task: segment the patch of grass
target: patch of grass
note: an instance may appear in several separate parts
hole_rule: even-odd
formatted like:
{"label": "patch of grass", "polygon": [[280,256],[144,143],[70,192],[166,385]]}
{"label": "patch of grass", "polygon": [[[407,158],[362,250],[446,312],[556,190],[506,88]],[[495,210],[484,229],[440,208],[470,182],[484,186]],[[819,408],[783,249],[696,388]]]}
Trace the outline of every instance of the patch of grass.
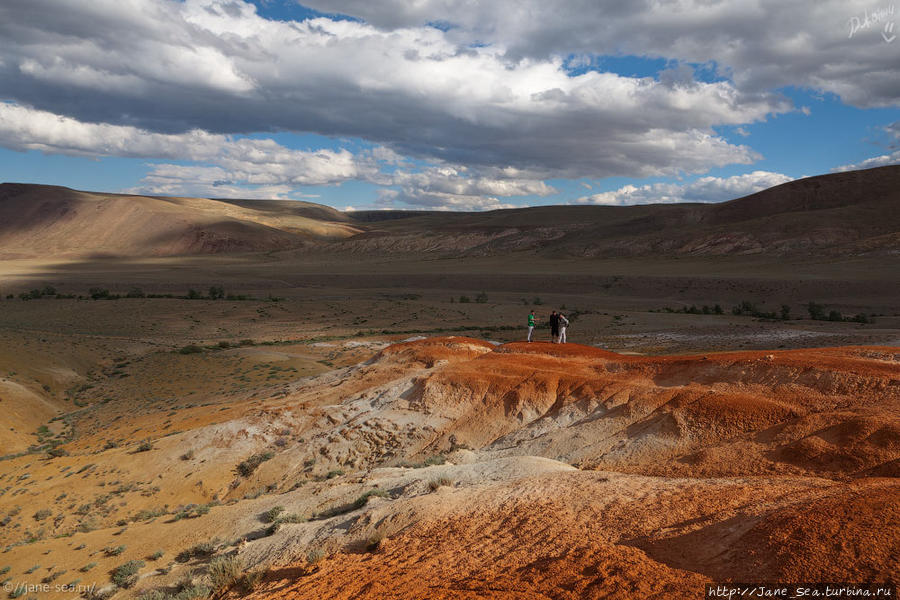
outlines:
{"label": "patch of grass", "polygon": [[111,579],[114,584],[121,588],[130,588],[136,583],[138,578],[137,574],[145,565],[144,561],[140,560],[131,560],[119,566],[113,571]]}
{"label": "patch of grass", "polygon": [[159,560],[164,554],[163,550],[159,550],[148,556],[148,559],[154,561]]}
{"label": "patch of grass", "polygon": [[276,521],[280,515],[284,512],[285,508],[282,506],[276,506],[266,511],[262,516],[262,521],[265,523],[272,523]]}
{"label": "patch of grass", "polygon": [[215,553],[221,541],[216,538],[215,539],[205,542],[196,545],[183,551],[176,556],[176,561],[181,562],[187,562],[193,558],[203,558],[211,556]]}
{"label": "patch of grass", "polygon": [[439,477],[441,478],[434,479],[429,482],[429,488],[432,492],[438,489],[443,486],[451,486],[453,483],[451,479],[447,477]]}
{"label": "patch of grass", "polygon": [[87,572],[96,567],[97,566],[97,562],[91,562],[80,568],[81,573],[82,572]]}
{"label": "patch of grass", "polygon": [[244,568],[242,559],[236,556],[224,557],[214,558],[209,565],[208,569],[208,573],[213,589],[219,592],[226,590],[238,583],[242,576]]}
{"label": "patch of grass", "polygon": [[425,459],[424,463],[426,466],[441,465],[446,463],[446,458],[442,455],[432,455]]}
{"label": "patch of grass", "polygon": [[104,553],[108,556],[116,556],[120,555],[125,551],[127,547],[125,545],[121,545],[116,547],[108,547],[104,548]]}
{"label": "patch of grass", "polygon": [[238,585],[243,593],[248,594],[254,591],[262,581],[265,575],[265,571],[258,570],[256,571],[251,571],[243,574],[238,582]]}
{"label": "patch of grass", "polygon": [[344,475],[344,471],[340,469],[330,470],[326,475],[326,479],[331,479]]}
{"label": "patch of grass", "polygon": [[143,442],[137,447],[136,452],[146,452],[152,450],[153,450],[153,446],[152,442]]}
{"label": "patch of grass", "polygon": [[41,509],[36,512],[33,516],[34,519],[38,521],[48,518],[52,515],[52,511],[48,509]]}
{"label": "patch of grass", "polygon": [[319,548],[311,550],[307,553],[307,562],[310,564],[315,564],[324,558],[324,551]]}

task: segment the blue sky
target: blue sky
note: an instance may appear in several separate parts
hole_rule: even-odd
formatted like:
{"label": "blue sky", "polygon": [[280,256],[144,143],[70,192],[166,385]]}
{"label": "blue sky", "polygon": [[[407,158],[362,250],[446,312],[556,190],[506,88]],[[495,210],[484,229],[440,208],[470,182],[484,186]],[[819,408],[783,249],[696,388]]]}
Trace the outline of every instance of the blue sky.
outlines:
{"label": "blue sky", "polygon": [[150,194],[304,199],[347,209],[479,210],[553,203],[631,204],[652,202],[723,201],[801,177],[846,169],[900,163],[900,40],[890,40],[877,22],[849,34],[853,16],[878,10],[878,2],[761,2],[764,10],[749,13],[733,2],[702,2],[676,15],[608,2],[577,2],[553,12],[536,0],[473,5],[462,0],[425,0],[414,5],[397,0],[266,1],[220,0],[139,0],[125,9],[109,0],[74,8],[57,0],[20,0],[1,6],[0,10],[0,181],[44,183],[98,191]]}

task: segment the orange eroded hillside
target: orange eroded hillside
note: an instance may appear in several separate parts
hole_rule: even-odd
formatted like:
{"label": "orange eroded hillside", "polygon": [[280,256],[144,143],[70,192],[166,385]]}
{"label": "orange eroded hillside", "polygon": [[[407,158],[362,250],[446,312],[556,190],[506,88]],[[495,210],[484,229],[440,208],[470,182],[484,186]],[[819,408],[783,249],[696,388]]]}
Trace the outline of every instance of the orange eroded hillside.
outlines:
{"label": "orange eroded hillside", "polygon": [[[112,571],[127,560],[143,560],[139,576],[121,597],[213,584],[234,597],[279,598],[546,598],[696,597],[707,582],[727,580],[780,581],[794,580],[895,581],[899,537],[897,465],[900,461],[900,348],[854,347],[678,356],[626,356],[587,346],[514,343],[498,345],[467,337],[444,337],[390,344],[363,362],[300,378],[298,371],[316,352],[341,346],[240,347],[192,355],[150,353],[115,365],[127,375],[122,401],[111,382],[95,391],[112,399],[85,407],[64,422],[77,433],[60,458],[28,455],[0,462],[0,515],[8,515],[2,533],[11,576],[20,581],[36,563],[51,578],[99,563],[77,575],[108,589]],[[129,404],[127,398],[147,387],[165,392],[167,383],[142,374],[160,370],[194,388],[191,402],[161,399]],[[211,560],[239,561],[242,572],[260,571],[260,581],[211,579]],[[262,364],[269,378],[251,380]],[[297,367],[272,369],[273,359]],[[197,376],[217,387],[190,383]]]}

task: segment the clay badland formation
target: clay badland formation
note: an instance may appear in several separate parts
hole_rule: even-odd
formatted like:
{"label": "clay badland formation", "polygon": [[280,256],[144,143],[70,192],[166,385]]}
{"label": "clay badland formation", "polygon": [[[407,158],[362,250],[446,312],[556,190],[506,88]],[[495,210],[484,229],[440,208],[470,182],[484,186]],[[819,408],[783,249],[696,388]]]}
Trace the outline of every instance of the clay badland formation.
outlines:
{"label": "clay badland formation", "polygon": [[[814,178],[716,206],[538,209],[479,215],[358,215],[351,217],[316,205],[111,196],[16,185],[2,186],[1,221],[0,252],[4,253],[0,329],[0,579],[9,597],[226,598],[699,598],[711,581],[896,583],[900,562],[900,358],[896,279],[885,277],[896,265],[896,168]],[[545,313],[566,304],[575,345],[522,341],[527,310]],[[822,303],[827,318],[811,318],[810,300]],[[208,285],[224,286],[220,299]]]}

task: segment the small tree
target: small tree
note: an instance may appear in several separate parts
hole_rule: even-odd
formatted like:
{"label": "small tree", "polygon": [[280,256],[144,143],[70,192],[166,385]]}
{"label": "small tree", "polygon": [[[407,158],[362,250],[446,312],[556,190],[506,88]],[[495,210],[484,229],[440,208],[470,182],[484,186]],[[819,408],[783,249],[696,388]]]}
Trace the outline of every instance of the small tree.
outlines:
{"label": "small tree", "polygon": [[189,298],[187,299],[199,299],[203,297],[198,291],[193,289],[189,289],[187,297]]}
{"label": "small tree", "polygon": [[843,321],[843,317],[840,311],[835,310],[831,310],[828,316],[828,320],[831,321]]}
{"label": "small tree", "polygon": [[825,320],[825,313],[824,306],[820,304],[810,301],[807,305],[807,310],[809,314],[811,319],[816,320]]}
{"label": "small tree", "polygon": [[459,301],[459,303],[469,303],[470,301],[469,297],[462,295],[464,296],[460,296]]}
{"label": "small tree", "polygon": [[214,300],[221,299],[225,297],[225,292],[223,286],[211,286],[209,289],[209,298]]}
{"label": "small tree", "polygon": [[781,320],[786,321],[790,319],[790,315],[791,309],[789,305],[781,304],[780,315]]}
{"label": "small tree", "polygon": [[486,293],[482,292],[476,296],[475,299],[476,303],[485,303],[488,301],[488,297]]}

